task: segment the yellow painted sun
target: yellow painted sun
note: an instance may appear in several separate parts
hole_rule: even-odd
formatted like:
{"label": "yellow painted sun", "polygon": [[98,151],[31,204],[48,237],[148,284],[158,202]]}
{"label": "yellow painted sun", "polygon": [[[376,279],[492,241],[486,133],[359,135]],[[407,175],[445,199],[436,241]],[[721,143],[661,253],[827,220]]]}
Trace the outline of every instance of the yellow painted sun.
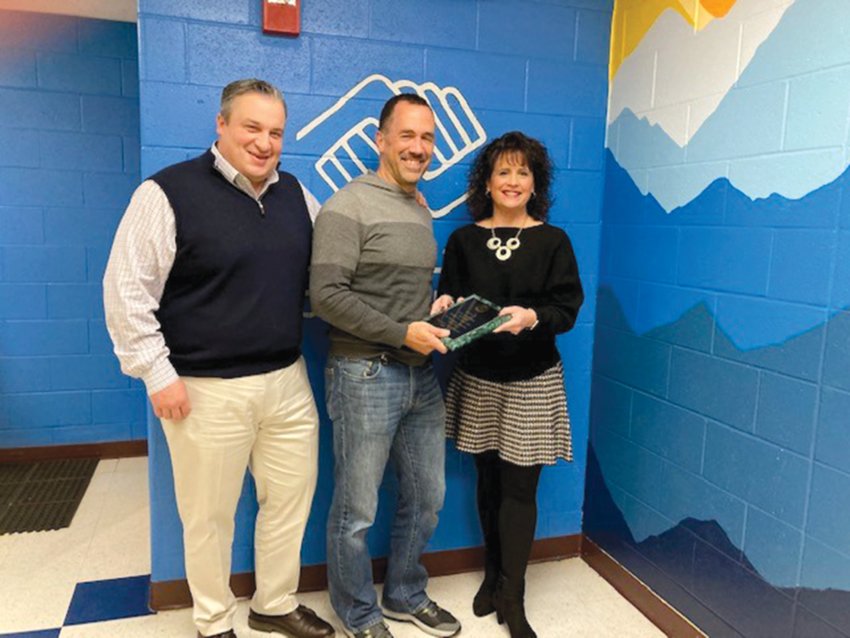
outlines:
{"label": "yellow painted sun", "polygon": [[632,53],[647,32],[663,12],[669,9],[675,10],[698,31],[703,29],[714,19],[724,17],[737,0],[616,0],[613,14],[609,78],[613,78],[625,58]]}

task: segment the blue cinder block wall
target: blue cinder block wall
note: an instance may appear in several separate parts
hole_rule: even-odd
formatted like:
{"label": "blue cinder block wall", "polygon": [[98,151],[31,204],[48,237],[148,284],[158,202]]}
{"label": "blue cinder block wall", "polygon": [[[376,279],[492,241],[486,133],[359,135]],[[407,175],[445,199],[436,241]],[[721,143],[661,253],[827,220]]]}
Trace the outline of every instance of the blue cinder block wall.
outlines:
{"label": "blue cinder block wall", "polygon": [[702,30],[688,23],[684,12],[661,13],[645,33],[629,34],[630,18],[615,11],[614,50],[632,34],[639,43],[612,75],[608,120],[601,273],[596,326],[590,446],[584,532],[711,636],[833,637],[850,635],[850,405],[848,249],[850,245],[850,180],[847,129],[850,65],[847,31],[850,5],[842,0],[802,0],[773,4],[736,0]]}
{"label": "blue cinder block wall", "polygon": [[[549,537],[580,533],[588,423],[594,307],[598,268],[609,34],[612,0],[566,0],[555,2],[484,0],[327,0],[302,3],[302,34],[297,38],[266,36],[261,31],[260,3],[247,0],[204,2],[141,0],[139,20],[140,46],[142,176],[205,150],[214,138],[214,120],[221,88],[236,77],[259,76],[278,84],[285,92],[289,108],[282,166],[297,175],[322,201],[363,166],[375,167],[376,155],[363,138],[371,138],[381,105],[395,91],[416,85],[425,90],[447,122],[452,111],[464,132],[440,137],[440,150],[422,187],[436,216],[435,228],[441,247],[452,230],[468,220],[461,198],[468,164],[477,147],[507,131],[519,129],[542,139],[549,147],[558,168],[552,222],[567,229],[574,241],[588,300],[575,330],[559,342],[565,361],[575,440],[576,462],[546,469],[541,482],[538,536]],[[151,419],[150,440],[154,582],[183,578],[181,531],[173,499],[167,450],[159,425]],[[305,565],[325,562],[324,532],[332,485],[330,424],[324,412],[322,369],[326,348],[323,324],[308,319],[305,350],[322,418],[319,484],[303,550]],[[431,550],[476,546],[481,542],[474,511],[473,466],[469,458],[450,450],[447,467],[448,499]],[[239,510],[233,568],[238,573],[252,570],[251,536],[253,488],[248,481]],[[374,556],[385,554],[394,487],[391,479],[384,486],[384,502],[371,542]]]}
{"label": "blue cinder block wall", "polygon": [[139,179],[139,123],[136,25],[129,23],[0,10],[0,229],[0,447],[5,448],[133,440],[145,438],[144,390],[121,374],[104,326],[100,283],[112,236],[131,192]]}

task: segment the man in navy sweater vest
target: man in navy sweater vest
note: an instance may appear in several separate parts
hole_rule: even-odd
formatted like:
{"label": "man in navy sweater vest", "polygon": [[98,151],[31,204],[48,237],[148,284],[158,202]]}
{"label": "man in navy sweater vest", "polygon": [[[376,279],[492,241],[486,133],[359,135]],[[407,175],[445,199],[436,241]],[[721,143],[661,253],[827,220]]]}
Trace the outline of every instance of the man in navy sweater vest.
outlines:
{"label": "man in navy sweater vest", "polygon": [[184,533],[186,574],[192,594],[198,636],[232,638],[236,602],[229,585],[234,518],[246,468],[250,466],[260,504],[255,533],[255,589],[248,621],[251,629],[294,638],[316,638],[335,635],[332,627],[295,599],[300,569],[300,549],[317,479],[318,417],[300,348],[302,315],[311,250],[312,222],[319,205],[292,175],[277,170],[287,109],[280,91],[262,80],[234,81],[223,90],[215,144],[200,157],[168,167],[142,183],[135,192],[117,232],[103,282],[107,325],[124,372],[145,382],[155,414],[161,419],[172,460],[176,498]]}

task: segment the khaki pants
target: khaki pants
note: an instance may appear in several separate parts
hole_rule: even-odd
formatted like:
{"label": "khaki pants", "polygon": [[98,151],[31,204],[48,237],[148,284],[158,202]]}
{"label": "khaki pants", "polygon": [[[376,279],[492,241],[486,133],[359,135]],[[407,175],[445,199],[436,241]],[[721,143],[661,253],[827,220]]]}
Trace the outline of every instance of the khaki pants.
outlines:
{"label": "khaki pants", "polygon": [[187,580],[194,600],[194,622],[202,635],[213,635],[232,628],[236,602],[229,585],[235,512],[248,466],[255,480],[259,507],[254,536],[256,591],[250,607],[258,613],[272,615],[287,614],[298,606],[295,598],[300,572],[300,549],[317,479],[318,417],[303,358],[288,367],[268,373],[233,379],[183,377],[191,403],[192,413],[183,421],[162,420],[172,460],[177,506],[183,526]]}

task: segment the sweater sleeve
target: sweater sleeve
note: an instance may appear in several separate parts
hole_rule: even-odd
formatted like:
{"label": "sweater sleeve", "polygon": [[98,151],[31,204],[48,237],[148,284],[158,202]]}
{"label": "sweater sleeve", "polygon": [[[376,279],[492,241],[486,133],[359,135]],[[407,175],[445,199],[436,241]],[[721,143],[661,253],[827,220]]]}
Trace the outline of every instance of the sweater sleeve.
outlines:
{"label": "sweater sleeve", "polygon": [[351,285],[360,264],[364,227],[355,217],[356,212],[361,204],[355,195],[343,190],[335,194],[325,205],[316,219],[313,238],[312,260],[310,274],[310,297],[312,310],[326,322],[343,331],[367,341],[386,344],[396,348],[402,348],[407,332],[407,325],[396,321],[364,302]]}
{"label": "sweater sleeve", "polygon": [[540,329],[547,330],[555,334],[566,332],[574,326],[578,313],[584,299],[584,295],[578,271],[578,267],[574,252],[569,238],[564,232],[562,240],[554,253],[547,278],[548,288],[545,302],[534,306],[540,322]]}

